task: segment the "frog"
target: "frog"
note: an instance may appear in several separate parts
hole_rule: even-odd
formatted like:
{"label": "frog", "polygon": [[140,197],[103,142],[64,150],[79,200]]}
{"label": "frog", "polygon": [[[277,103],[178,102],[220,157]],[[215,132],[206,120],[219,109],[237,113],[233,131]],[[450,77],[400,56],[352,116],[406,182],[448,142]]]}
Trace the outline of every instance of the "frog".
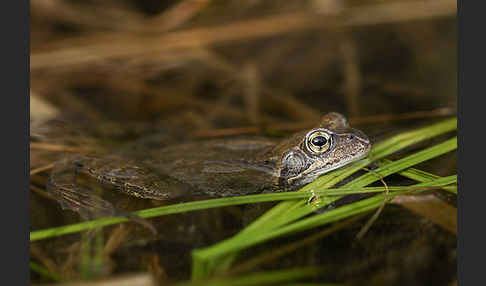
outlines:
{"label": "frog", "polygon": [[[156,140],[152,140],[149,145],[141,141],[136,141],[122,151],[114,152],[105,156],[83,155],[72,156],[57,163],[49,178],[49,190],[55,193],[63,204],[68,204],[70,208],[80,208],[80,200],[88,198],[89,190],[77,183],[77,176],[83,174],[128,195],[142,199],[171,200],[190,195],[214,197],[224,197],[296,190],[324,174],[354,162],[367,156],[372,146],[369,138],[360,130],[351,128],[345,116],[336,112],[331,112],[322,116],[319,122],[313,128],[301,131],[281,140],[265,137],[213,139],[158,145]],[[90,207],[96,204],[100,205],[110,213],[112,209],[108,202],[95,198],[83,205]],[[147,146],[142,151],[139,146]]]}

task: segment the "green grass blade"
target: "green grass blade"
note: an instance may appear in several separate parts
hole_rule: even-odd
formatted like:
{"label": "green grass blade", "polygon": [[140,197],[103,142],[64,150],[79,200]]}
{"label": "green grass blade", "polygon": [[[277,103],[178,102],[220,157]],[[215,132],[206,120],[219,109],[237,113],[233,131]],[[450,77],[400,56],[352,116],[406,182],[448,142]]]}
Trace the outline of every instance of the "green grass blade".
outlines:
{"label": "green grass blade", "polygon": [[[426,182],[440,178],[439,176],[414,168],[410,168],[405,170],[398,173],[399,174],[410,179],[420,182]],[[450,186],[449,186],[441,188],[447,191],[457,195],[457,185],[456,187]],[[383,165],[391,162],[393,161],[385,159],[378,162],[377,162],[379,166],[383,166]]]}
{"label": "green grass blade", "polygon": [[58,282],[62,281],[62,278],[57,274],[50,272],[43,266],[33,261],[30,261],[29,264],[30,269],[45,278]]}
{"label": "green grass blade", "polygon": [[428,160],[439,156],[449,152],[457,148],[457,136],[441,143],[425,149],[421,151],[415,153],[404,158],[390,163],[383,166],[376,170],[372,173],[368,173],[347,184],[346,186],[362,186],[367,185],[378,180],[375,174],[377,174],[383,177],[393,174],[406,169],[410,167]]}

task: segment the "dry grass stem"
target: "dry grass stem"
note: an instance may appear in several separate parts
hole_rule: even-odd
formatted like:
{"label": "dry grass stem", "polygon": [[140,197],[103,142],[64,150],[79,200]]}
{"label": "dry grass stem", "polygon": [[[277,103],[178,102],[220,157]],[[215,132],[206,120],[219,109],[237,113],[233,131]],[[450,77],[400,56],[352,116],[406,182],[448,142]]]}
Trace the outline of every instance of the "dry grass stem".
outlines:
{"label": "dry grass stem", "polygon": [[113,59],[157,54],[209,46],[232,42],[236,42],[289,33],[301,30],[320,27],[333,29],[347,27],[372,25],[449,16],[454,16],[456,12],[456,5],[454,0],[435,0],[434,1],[391,3],[362,7],[350,8],[338,16],[320,17],[308,12],[301,12],[267,17],[263,19],[237,21],[216,27],[193,28],[189,30],[142,37],[124,33],[116,33],[111,35],[95,36],[87,38],[60,41],[31,53],[30,64],[31,71],[34,72],[40,69],[82,65]]}
{"label": "dry grass stem", "polygon": [[454,234],[457,234],[457,208],[454,207],[446,203],[432,194],[426,195],[403,195],[394,197],[392,201],[394,203],[399,204],[404,207],[413,212],[426,218],[432,222],[438,225]]}
{"label": "dry grass stem", "polygon": [[31,171],[30,169],[30,174],[31,176],[38,173],[52,169],[55,165],[54,163],[49,163],[51,164],[48,164],[44,166],[32,169]]}
{"label": "dry grass stem", "polygon": [[43,251],[39,245],[35,244],[31,244],[30,247],[30,253],[31,257],[39,261],[49,272],[54,273],[59,273],[59,268],[55,262]]}
{"label": "dry grass stem", "polygon": [[[298,131],[306,128],[310,128],[316,124],[316,120],[306,121],[282,124],[281,123],[275,124],[270,124],[264,128],[262,127],[248,127],[234,128],[216,129],[198,130],[192,133],[191,136],[202,137],[208,137],[229,136],[243,134],[251,134],[263,132],[267,130],[276,131]],[[430,118],[453,115],[455,111],[445,108],[441,108],[431,111],[422,111],[399,114],[386,114],[369,116],[357,118],[350,118],[349,120],[352,125],[369,124],[374,124],[409,119]]]}
{"label": "dry grass stem", "polygon": [[30,149],[35,149],[52,151],[59,152],[65,152],[84,153],[88,153],[94,151],[93,149],[84,148],[80,147],[76,147],[61,145],[48,143],[34,142],[30,142]]}

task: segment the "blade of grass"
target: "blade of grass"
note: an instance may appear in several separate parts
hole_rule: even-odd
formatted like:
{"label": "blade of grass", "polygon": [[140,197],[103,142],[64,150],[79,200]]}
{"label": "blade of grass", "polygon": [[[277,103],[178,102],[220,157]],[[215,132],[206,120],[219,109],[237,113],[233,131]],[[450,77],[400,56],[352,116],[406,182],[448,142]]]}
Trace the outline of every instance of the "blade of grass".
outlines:
{"label": "blade of grass", "polygon": [[29,261],[29,266],[31,270],[48,279],[58,282],[62,281],[62,278],[57,274],[49,272],[46,268],[39,264],[33,261]]}
{"label": "blade of grass", "polygon": [[[391,162],[373,171],[377,174],[383,177],[396,173],[409,167],[439,156],[449,152],[457,148],[457,137],[454,137],[443,142],[415,153],[404,158],[396,161]],[[345,185],[349,187],[356,186],[364,186],[376,181],[377,177],[372,173],[368,173],[360,177]]]}
{"label": "blade of grass", "polygon": [[[405,170],[398,173],[399,174],[410,179],[420,182],[426,182],[439,178],[439,176],[414,168],[410,168]],[[457,186],[455,187],[451,186],[447,186],[442,188],[443,189],[457,195]],[[383,159],[376,163],[380,166],[384,166],[383,165],[391,162],[393,161],[387,159]]]}
{"label": "blade of grass", "polygon": [[[141,217],[148,218],[179,213],[226,206],[254,203],[282,200],[292,200],[305,198],[306,199],[312,196],[312,192],[309,191],[305,192],[292,192],[268,194],[263,194],[243,196],[229,198],[205,200],[201,201],[185,203],[142,210],[134,213]],[[30,237],[31,242],[52,237],[78,232],[102,226],[112,225],[117,223],[129,221],[128,219],[119,217],[110,217],[74,224],[35,231],[31,232]],[[331,196],[363,193],[382,192],[386,191],[384,187],[378,187],[360,188],[352,187],[354,188],[325,189],[313,192],[314,194],[321,195]],[[405,192],[413,190],[415,186],[407,186],[393,187],[389,187],[389,192],[400,191]],[[437,183],[441,186],[440,180],[436,180]]]}

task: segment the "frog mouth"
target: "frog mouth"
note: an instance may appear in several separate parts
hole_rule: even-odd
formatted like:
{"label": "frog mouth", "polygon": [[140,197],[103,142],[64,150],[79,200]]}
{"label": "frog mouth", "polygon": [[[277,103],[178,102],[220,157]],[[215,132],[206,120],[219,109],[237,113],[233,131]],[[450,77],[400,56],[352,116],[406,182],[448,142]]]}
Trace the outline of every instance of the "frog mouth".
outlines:
{"label": "frog mouth", "polygon": [[[358,161],[366,157],[368,154],[372,146],[368,146],[366,149],[354,156],[349,158],[350,159],[344,159],[340,162],[332,166],[320,168],[312,171],[308,173],[305,177],[301,179],[301,184],[306,184],[311,182],[316,179],[320,176],[329,172],[337,169],[356,161]],[[293,178],[295,179],[293,180],[297,179],[299,178]]]}
{"label": "frog mouth", "polygon": [[364,158],[368,155],[369,151],[371,148],[369,147],[360,154],[348,159],[345,159],[331,167],[327,168],[323,174],[331,171],[342,167],[349,164],[349,163],[360,160]]}

